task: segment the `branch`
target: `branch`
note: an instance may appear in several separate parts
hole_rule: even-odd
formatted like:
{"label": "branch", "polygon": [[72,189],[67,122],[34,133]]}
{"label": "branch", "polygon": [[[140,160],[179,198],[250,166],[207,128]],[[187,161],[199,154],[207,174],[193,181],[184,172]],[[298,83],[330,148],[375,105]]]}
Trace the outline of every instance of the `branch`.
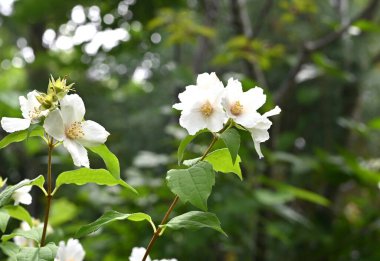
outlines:
{"label": "branch", "polygon": [[349,20],[346,24],[342,25],[339,29],[324,36],[318,39],[313,41],[309,41],[304,43],[299,50],[298,58],[296,64],[290,70],[287,77],[281,85],[277,92],[275,93],[274,98],[275,102],[281,106],[285,99],[296,87],[295,80],[296,76],[301,69],[303,64],[307,61],[312,53],[317,51],[325,47],[339,39],[348,29],[353,24],[357,21],[364,19],[368,20],[372,19],[380,0],[371,0],[365,8],[355,17]]}

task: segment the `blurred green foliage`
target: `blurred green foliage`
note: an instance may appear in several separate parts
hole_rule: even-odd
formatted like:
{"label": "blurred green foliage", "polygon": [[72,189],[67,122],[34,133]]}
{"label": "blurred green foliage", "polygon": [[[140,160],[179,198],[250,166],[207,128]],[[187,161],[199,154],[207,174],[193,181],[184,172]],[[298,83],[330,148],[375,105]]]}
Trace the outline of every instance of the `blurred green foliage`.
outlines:
{"label": "blurred green foliage", "polygon": [[[285,98],[275,96],[297,64],[299,51],[305,42],[320,39],[342,27],[366,7],[370,0],[313,1],[291,0],[269,1],[250,0],[112,1],[60,1],[30,0],[14,1],[12,12],[5,8],[5,1],[0,1],[0,116],[19,116],[18,97],[33,89],[46,90],[50,73],[55,77],[66,75],[86,104],[88,118],[100,123],[111,133],[107,144],[120,160],[123,178],[140,192],[137,197],[118,187],[107,188],[88,185],[81,187],[62,187],[53,202],[51,225],[55,232],[51,239],[56,242],[74,236],[79,227],[95,220],[110,209],[124,213],[144,212],[150,214],[156,223],[160,221],[173,197],[165,182],[166,170],[177,167],[176,150],[185,133],[178,125],[178,116],[170,108],[186,85],[194,84],[197,73],[216,71],[224,81],[233,76],[242,80],[245,90],[258,85],[264,87],[271,105],[280,103],[283,112],[274,122],[270,141],[263,145],[264,160],[257,159],[250,136],[243,135],[239,154],[243,163],[243,183],[234,175],[217,174],[214,191],[208,202],[208,209],[216,213],[228,238],[213,230],[185,231],[171,231],[159,239],[151,255],[154,259],[175,257],[182,260],[380,260],[378,245],[380,238],[380,210],[379,183],[380,179],[379,136],[380,58],[379,9],[376,4],[360,19],[356,21],[335,40],[310,55],[298,70]],[[147,246],[152,230],[146,223],[112,222],[93,235],[80,239],[86,251],[86,260],[125,260],[134,246]],[[25,178],[34,178],[46,171],[46,149],[40,143],[30,140],[0,151],[0,176],[12,185]],[[199,157],[210,139],[209,135],[201,134],[188,145],[184,159]],[[53,156],[53,174],[73,169],[70,157],[62,149]],[[39,190],[33,189],[34,202],[28,209],[35,218],[42,218],[43,198]],[[174,211],[177,216],[195,209],[187,204],[180,204]],[[90,153],[92,167],[104,167],[102,160]],[[8,229],[20,226],[15,220]]]}

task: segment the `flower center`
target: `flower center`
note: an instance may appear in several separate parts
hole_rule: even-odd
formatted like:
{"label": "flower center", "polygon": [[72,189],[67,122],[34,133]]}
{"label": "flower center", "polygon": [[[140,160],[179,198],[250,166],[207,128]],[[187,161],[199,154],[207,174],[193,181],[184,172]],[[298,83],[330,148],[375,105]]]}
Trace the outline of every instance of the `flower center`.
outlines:
{"label": "flower center", "polygon": [[33,120],[38,119],[40,116],[41,111],[36,107],[33,108],[33,109],[29,111],[29,115],[28,113],[30,119]]}
{"label": "flower center", "polygon": [[202,105],[200,110],[201,112],[205,117],[209,117],[213,112],[213,108],[209,101],[206,102],[206,103]]}
{"label": "flower center", "polygon": [[70,127],[66,128],[65,132],[66,136],[70,139],[76,139],[80,138],[84,136],[84,131],[83,133],[81,122],[75,122],[71,124]]}
{"label": "flower center", "polygon": [[243,104],[242,106],[238,100],[237,102],[236,102],[231,106],[230,110],[233,115],[238,116],[243,112],[243,107],[244,109]]}

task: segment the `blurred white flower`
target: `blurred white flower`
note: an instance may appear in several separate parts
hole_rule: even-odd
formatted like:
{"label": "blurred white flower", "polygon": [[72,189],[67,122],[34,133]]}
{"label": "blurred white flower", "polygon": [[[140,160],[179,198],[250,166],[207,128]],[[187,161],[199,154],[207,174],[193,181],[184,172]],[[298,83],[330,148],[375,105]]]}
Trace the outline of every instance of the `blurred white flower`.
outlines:
{"label": "blurred white flower", "polygon": [[221,130],[226,119],[226,115],[221,104],[221,100],[224,89],[222,82],[218,78],[215,73],[207,74],[209,73],[202,73],[197,78],[197,85],[193,85],[187,86],[185,91],[179,94],[180,103],[174,104],[173,109],[181,110],[180,125],[187,130],[190,135],[194,135],[198,131],[206,128],[213,132]]}
{"label": "blurred white flower", "polygon": [[[143,247],[134,247],[132,250],[132,252],[129,258],[129,261],[141,261],[143,258],[146,251],[147,250]],[[147,261],[176,261],[178,260],[174,258],[170,259],[155,259],[153,260],[148,256],[146,260]]]}
{"label": "blurred white flower", "polygon": [[75,165],[89,167],[89,161],[86,149],[84,147],[96,146],[105,143],[109,134],[101,125],[93,121],[84,121],[85,107],[82,99],[76,94],[68,95],[63,98],[60,103],[60,108],[50,112],[45,121],[43,127],[48,134],[58,141],[63,141],[63,144],[70,153]]}
{"label": "blurred white flower", "polygon": [[243,93],[242,85],[240,81],[230,78],[229,80],[222,99],[222,103],[225,110],[229,118],[233,120],[244,127],[249,128],[254,126],[254,119],[261,115],[256,111],[266,102],[266,95],[264,95],[262,88],[258,87],[253,88]]}
{"label": "blurred white flower", "polygon": [[269,138],[269,133],[268,131],[272,124],[272,123],[268,118],[268,117],[276,115],[280,113],[281,109],[277,106],[275,108],[265,113],[264,114],[254,118],[254,126],[250,128],[247,128],[251,135],[254,142],[255,149],[261,159],[263,156],[260,146],[260,143],[267,141]]}
{"label": "blurred white flower", "polygon": [[[13,239],[14,242],[17,246],[22,247],[34,247],[35,245],[35,241],[31,239],[28,239],[24,237],[20,236],[15,236]],[[20,229],[24,231],[28,231],[32,229],[31,228],[27,222],[23,221],[22,221],[20,225]]]}
{"label": "blurred white flower", "polygon": [[[22,247],[34,247],[36,246],[36,242],[34,240],[25,238],[26,237],[19,236],[15,236],[13,239],[14,243],[19,246]],[[28,231],[32,229],[28,223],[24,221],[20,223],[20,229],[24,231]],[[40,220],[32,218],[32,223],[33,227],[41,228],[43,227],[43,223],[40,222]],[[53,232],[52,226],[48,225],[47,230],[47,234],[49,234]]]}
{"label": "blurred white flower", "polygon": [[40,104],[36,97],[40,94],[35,90],[28,93],[26,99],[24,96],[20,96],[19,99],[20,106],[22,113],[23,118],[15,118],[3,117],[1,120],[1,125],[3,129],[7,132],[11,133],[17,131],[24,130],[29,128],[30,124],[34,124],[39,122],[41,117],[46,116],[50,110],[40,110]]}
{"label": "blurred white flower", "polygon": [[32,202],[32,197],[29,193],[32,187],[33,186],[23,186],[15,191],[12,195],[12,197],[14,200],[14,205],[18,205],[19,203],[27,205],[30,205]]}
{"label": "blurred white flower", "polygon": [[80,261],[84,260],[85,252],[82,246],[78,240],[70,238],[67,242],[67,244],[63,241],[60,242],[56,257],[55,257],[54,261]]}

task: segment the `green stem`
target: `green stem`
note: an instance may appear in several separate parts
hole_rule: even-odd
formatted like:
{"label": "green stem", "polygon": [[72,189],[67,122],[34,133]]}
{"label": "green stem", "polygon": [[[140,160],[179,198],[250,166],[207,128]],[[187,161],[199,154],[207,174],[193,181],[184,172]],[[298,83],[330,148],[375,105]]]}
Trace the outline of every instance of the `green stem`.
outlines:
{"label": "green stem", "polygon": [[[142,261],[146,261],[147,258],[160,234],[161,230],[161,226],[165,224],[178,201],[179,197],[176,195],[165,215],[160,224],[160,225],[156,231],[153,235],[149,243],[143,258]],[[211,150],[214,145],[218,139],[217,135],[213,133],[213,139],[212,141],[202,156],[200,160],[201,161],[205,159],[205,158]]]}
{"label": "green stem", "polygon": [[48,148],[48,157],[47,178],[47,186],[46,207],[44,221],[43,231],[41,241],[41,246],[45,245],[47,229],[49,217],[51,203],[52,197],[52,162],[51,164],[52,158],[52,152],[55,146],[53,137],[49,139]]}

